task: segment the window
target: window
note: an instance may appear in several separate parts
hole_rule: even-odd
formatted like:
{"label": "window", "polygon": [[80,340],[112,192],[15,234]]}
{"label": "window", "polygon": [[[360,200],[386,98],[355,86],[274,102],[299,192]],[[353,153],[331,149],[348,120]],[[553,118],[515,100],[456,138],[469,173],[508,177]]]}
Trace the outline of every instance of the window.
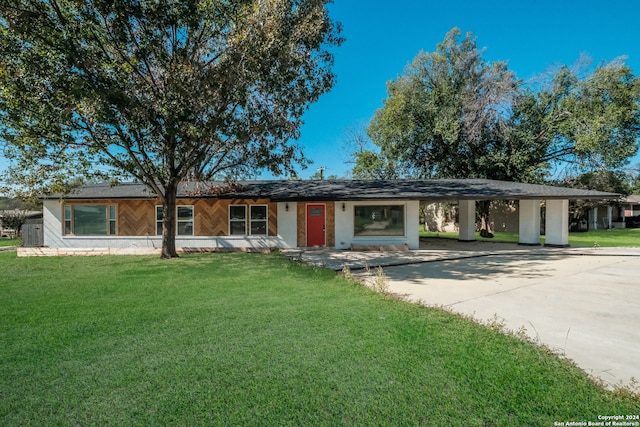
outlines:
{"label": "window", "polygon": [[117,218],[115,205],[64,205],[64,235],[116,235],[116,226]]}
{"label": "window", "polygon": [[111,235],[115,235],[116,233],[116,206],[114,205],[109,205],[109,234]]}
{"label": "window", "polygon": [[250,235],[267,235],[267,205],[251,205],[250,208]]}
{"label": "window", "polygon": [[404,205],[362,205],[360,206],[355,206],[354,213],[354,236],[404,236]]}
{"label": "window", "polygon": [[163,227],[163,206],[161,205],[157,205],[156,208],[156,235],[162,235]]}
{"label": "window", "polygon": [[[193,235],[194,213],[193,206],[176,206],[176,235]],[[163,227],[163,205],[156,205],[156,235],[162,235]]]}
{"label": "window", "polygon": [[65,235],[72,234],[72,206],[68,205],[64,205],[64,233]]}
{"label": "window", "polygon": [[249,206],[249,223],[247,228],[247,205],[229,205],[229,235],[267,235],[268,231],[268,210],[266,205],[253,205]]}
{"label": "window", "polygon": [[246,205],[229,205],[229,235],[246,235]]}
{"label": "window", "polygon": [[177,206],[177,235],[193,235],[193,219],[194,217],[193,206]]}

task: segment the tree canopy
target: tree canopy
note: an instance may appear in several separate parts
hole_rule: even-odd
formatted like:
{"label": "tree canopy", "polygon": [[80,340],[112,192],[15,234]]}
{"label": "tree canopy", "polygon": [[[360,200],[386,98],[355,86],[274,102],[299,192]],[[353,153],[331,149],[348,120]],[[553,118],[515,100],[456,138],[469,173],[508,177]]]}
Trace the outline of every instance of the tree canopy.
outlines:
{"label": "tree canopy", "polygon": [[[387,98],[371,119],[367,133],[379,150],[361,150],[354,153],[355,163],[351,174],[365,178],[392,178],[398,175],[421,178],[481,178],[527,182],[541,182],[558,166],[566,167],[576,174],[597,170],[607,170],[625,165],[638,150],[638,138],[640,130],[640,81],[620,60],[600,66],[587,73],[564,66],[537,87],[525,83],[509,70],[506,62],[489,62],[484,59],[473,35],[469,32],[463,37],[459,29],[453,28],[437,46],[436,52],[420,52],[401,75],[387,84]],[[489,202],[480,202],[480,212],[483,233],[490,235],[488,224]]]}
{"label": "tree canopy", "polygon": [[61,191],[77,177],[95,174],[133,178],[146,184],[164,204],[163,257],[175,257],[175,199],[178,184],[186,179],[236,178],[264,167],[275,174],[293,173],[295,164],[307,164],[296,142],[306,107],[331,88],[335,77],[332,72],[333,56],[329,49],[341,43],[339,24],[331,21],[326,7],[330,0],[244,0],[222,1],[187,0],[164,2],[148,0],[85,1],[75,0],[4,0],[0,7],[0,134],[6,145],[6,155],[14,162],[9,173],[15,183],[31,186],[44,183],[47,190]]}
{"label": "tree canopy", "polygon": [[432,53],[420,52],[401,75],[387,84],[387,97],[382,108],[375,112],[368,129],[370,138],[379,148],[379,152],[365,153],[357,163],[353,172],[372,171],[377,175],[385,162],[398,162],[408,176],[452,178],[472,177],[533,182],[541,182],[554,166],[569,164],[576,173],[600,169],[609,169],[623,165],[637,152],[640,127],[640,81],[620,60],[599,66],[589,72],[564,66],[536,87],[519,79],[508,68],[505,62],[485,61],[472,33],[463,36],[458,28],[451,30]]}

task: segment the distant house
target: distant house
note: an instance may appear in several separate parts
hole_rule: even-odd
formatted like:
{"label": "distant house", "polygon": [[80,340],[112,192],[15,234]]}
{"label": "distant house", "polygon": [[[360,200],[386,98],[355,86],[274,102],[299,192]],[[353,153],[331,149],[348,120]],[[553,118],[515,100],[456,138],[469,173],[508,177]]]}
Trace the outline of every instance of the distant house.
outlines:
{"label": "distant house", "polygon": [[[623,199],[621,204],[624,211],[623,216],[626,222],[629,222],[628,226],[629,225],[636,227],[640,226],[640,195],[630,195]],[[630,221],[627,220],[630,219]]]}
{"label": "distant house", "polygon": [[631,228],[635,228],[640,227],[640,195],[630,195],[620,199],[616,204],[604,204],[591,208],[588,213],[588,225],[589,229]]}
{"label": "distant house", "polygon": [[[264,248],[288,248],[327,247],[342,249],[364,246],[405,246],[410,249],[419,249],[419,201],[444,201],[457,203],[459,212],[459,238],[463,241],[475,240],[475,202],[481,200],[519,200],[520,243],[527,244],[540,244],[540,203],[546,201],[546,244],[563,246],[568,244],[568,199],[615,199],[617,194],[548,186],[476,179],[462,180],[405,180],[371,181],[334,180],[324,181],[249,181],[240,183],[239,187],[226,193],[196,191],[193,184],[180,186],[176,211],[176,247],[185,249]],[[87,185],[68,195],[53,195],[43,199],[44,219],[44,246],[52,248],[157,248],[161,246],[162,220],[162,205],[144,185],[137,183],[126,183],[118,185]],[[214,188],[218,183],[209,183]]]}

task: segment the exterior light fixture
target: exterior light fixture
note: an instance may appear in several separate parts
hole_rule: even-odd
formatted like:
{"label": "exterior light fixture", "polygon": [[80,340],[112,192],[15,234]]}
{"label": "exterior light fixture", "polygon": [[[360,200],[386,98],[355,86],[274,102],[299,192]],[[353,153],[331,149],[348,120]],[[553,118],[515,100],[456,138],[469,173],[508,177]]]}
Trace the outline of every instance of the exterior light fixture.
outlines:
{"label": "exterior light fixture", "polygon": [[344,212],[346,209],[345,203],[343,201],[342,206],[342,211]]}
{"label": "exterior light fixture", "polygon": [[287,211],[289,211],[289,206],[288,202],[286,203],[285,204],[285,211],[289,212]]}

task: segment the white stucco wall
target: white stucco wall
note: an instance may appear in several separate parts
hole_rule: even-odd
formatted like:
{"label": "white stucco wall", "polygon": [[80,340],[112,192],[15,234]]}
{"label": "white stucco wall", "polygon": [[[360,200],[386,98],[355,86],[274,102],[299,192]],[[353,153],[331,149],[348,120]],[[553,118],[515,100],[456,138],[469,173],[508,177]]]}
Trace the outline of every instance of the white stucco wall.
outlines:
{"label": "white stucco wall", "polygon": [[545,245],[554,246],[568,246],[568,231],[569,226],[568,215],[568,200],[547,200],[546,203],[545,226]]}
{"label": "white stucco wall", "polygon": [[43,242],[44,246],[55,247],[64,247],[62,240],[62,214],[63,216],[62,204],[57,200],[45,200],[43,204],[43,225],[44,229],[43,236]]}
{"label": "white stucco wall", "polygon": [[541,211],[540,200],[535,199],[533,200],[519,200],[519,243],[527,245],[540,245]]}
{"label": "white stucco wall", "polygon": [[[400,245],[407,244],[410,249],[419,249],[419,201],[407,201],[403,202],[395,201],[386,201],[367,202],[344,202],[344,212],[342,208],[343,202],[336,202],[335,209],[335,248],[340,249],[347,249],[354,245]],[[354,236],[354,205],[404,205],[405,216],[404,220],[405,228],[404,236]]]}
{"label": "white stucco wall", "polygon": [[[283,244],[282,248],[293,248],[297,247],[297,202],[280,202],[276,205],[278,210],[277,215],[278,234]],[[288,204],[288,210],[286,209]]]}

